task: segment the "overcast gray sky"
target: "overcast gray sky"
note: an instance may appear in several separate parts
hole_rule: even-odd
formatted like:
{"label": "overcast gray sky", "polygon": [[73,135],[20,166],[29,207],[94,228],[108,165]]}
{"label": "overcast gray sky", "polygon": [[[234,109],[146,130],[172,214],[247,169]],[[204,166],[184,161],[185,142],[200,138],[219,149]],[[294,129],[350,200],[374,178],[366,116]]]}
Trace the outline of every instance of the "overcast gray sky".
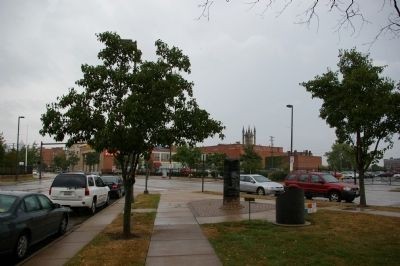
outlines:
{"label": "overcast gray sky", "polygon": [[[398,81],[400,77],[400,39],[393,39],[388,35],[383,36],[368,50],[366,43],[372,41],[390,10],[379,1],[367,0],[361,6],[370,22],[361,27],[357,24],[357,32],[344,29],[339,33],[334,32],[339,18],[328,11],[324,2],[319,11],[319,24],[315,19],[309,26],[296,24],[308,1],[297,1],[279,16],[279,8],[272,8],[263,13],[264,7],[260,5],[252,8],[243,0],[232,1],[216,0],[210,10],[210,18],[197,20],[202,10],[197,6],[202,0],[148,0],[144,1],[124,0],[81,1],[75,0],[44,1],[0,0],[0,130],[8,143],[16,143],[18,115],[26,116],[21,120],[20,139],[24,142],[53,141],[49,136],[43,137],[38,133],[41,127],[40,115],[44,112],[46,103],[54,102],[57,96],[63,95],[81,76],[80,65],[84,63],[96,64],[100,45],[94,33],[114,30],[123,38],[136,39],[145,59],[154,59],[154,42],[158,39],[182,49],[190,58],[192,65],[192,74],[187,78],[195,83],[194,94],[200,106],[225,125],[226,138],[222,141],[216,138],[205,140],[204,145],[241,141],[242,127],[257,127],[257,144],[269,145],[270,136],[274,136],[274,146],[283,147],[285,151],[290,149],[290,110],[285,105],[294,104],[294,149],[302,151],[307,149],[319,156],[330,150],[336,138],[334,132],[319,116],[320,101],[312,98],[299,84],[325,72],[328,67],[335,69],[338,59],[338,50],[356,47],[359,51],[368,52],[378,65],[388,65],[384,75]],[[400,145],[397,134],[394,148],[385,154],[385,158],[400,157]]]}

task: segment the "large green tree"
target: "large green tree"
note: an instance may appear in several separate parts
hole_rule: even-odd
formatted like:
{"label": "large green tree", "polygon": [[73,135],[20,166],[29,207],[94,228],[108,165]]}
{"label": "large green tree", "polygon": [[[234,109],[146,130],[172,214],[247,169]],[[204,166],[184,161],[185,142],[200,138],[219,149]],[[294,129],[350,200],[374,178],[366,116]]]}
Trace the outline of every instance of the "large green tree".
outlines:
{"label": "large green tree", "polygon": [[185,142],[194,144],[216,134],[222,135],[223,126],[220,122],[212,119],[206,110],[200,109],[192,93],[193,84],[183,77],[190,73],[190,59],[176,47],[170,47],[159,39],[155,43],[157,57],[155,61],[142,61],[142,53],[135,41],[123,39],[116,33],[106,32],[97,35],[98,39],[106,47],[97,54],[101,64],[92,66],[86,64],[82,65],[83,78],[76,82],[80,90],[71,88],[67,94],[58,98],[56,103],[47,104],[47,109],[41,118],[43,126],[41,134],[48,134],[54,137],[56,141],[62,141],[68,136],[68,145],[80,142],[86,142],[98,152],[105,150],[113,154],[121,169],[126,193],[124,211],[123,233],[127,238],[131,233],[131,207],[133,186],[135,182],[135,173],[140,156],[157,146],[167,146],[173,143],[180,143]]}
{"label": "large green tree", "polygon": [[381,77],[384,67],[374,65],[368,54],[363,54],[353,49],[350,50],[340,50],[339,55],[338,71],[329,70],[325,73],[301,84],[311,93],[313,98],[320,98],[323,102],[320,111],[320,117],[326,120],[329,125],[334,128],[339,143],[348,143],[354,151],[355,160],[359,174],[360,190],[360,206],[366,206],[364,179],[364,173],[370,165],[382,157],[385,151],[393,146],[392,136],[400,131],[400,95],[399,88],[395,86],[395,82],[389,78]]}

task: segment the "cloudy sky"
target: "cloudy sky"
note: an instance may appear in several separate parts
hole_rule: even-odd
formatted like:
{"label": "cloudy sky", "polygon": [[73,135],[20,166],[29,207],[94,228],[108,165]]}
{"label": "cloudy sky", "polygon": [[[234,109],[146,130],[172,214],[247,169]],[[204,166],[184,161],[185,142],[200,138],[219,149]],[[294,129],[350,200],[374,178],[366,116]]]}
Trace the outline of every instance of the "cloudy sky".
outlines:
{"label": "cloudy sky", "polygon": [[[257,127],[257,144],[270,145],[270,136],[274,136],[274,146],[283,147],[285,151],[290,149],[290,110],[285,105],[294,104],[294,150],[310,150],[317,156],[329,151],[336,138],[334,132],[319,116],[320,101],[312,98],[299,84],[325,72],[328,67],[335,69],[338,59],[338,50],[355,47],[362,52],[369,52],[376,64],[387,65],[384,75],[398,81],[400,77],[400,38],[394,39],[389,35],[383,35],[372,46],[368,45],[373,39],[391,11],[388,6],[382,6],[382,1],[365,1],[360,7],[368,21],[363,26],[355,21],[356,32],[346,27],[336,33],[336,28],[339,17],[328,10],[324,2],[318,10],[319,21],[315,20],[309,25],[296,23],[304,18],[302,14],[310,1],[296,1],[280,15],[281,6],[276,5],[265,11],[262,3],[253,7],[244,0],[231,1],[217,0],[211,5],[209,18],[198,19],[202,11],[199,7],[201,0],[103,0],[99,1],[61,0],[46,1],[0,0],[0,130],[8,144],[16,143],[18,116],[26,116],[21,120],[20,139],[25,143],[53,141],[49,136],[42,137],[38,132],[41,127],[40,115],[45,111],[46,103],[54,102],[57,96],[63,95],[81,77],[80,64],[97,64],[97,52],[102,48],[94,33],[109,31],[117,32],[122,38],[137,40],[145,59],[153,59],[155,50],[154,42],[158,39],[182,49],[190,58],[192,65],[192,74],[187,78],[195,83],[194,93],[200,106],[226,126],[225,140],[211,139],[205,140],[204,145],[241,141],[242,127]],[[395,147],[385,154],[385,158],[400,157],[400,144],[396,137]]]}

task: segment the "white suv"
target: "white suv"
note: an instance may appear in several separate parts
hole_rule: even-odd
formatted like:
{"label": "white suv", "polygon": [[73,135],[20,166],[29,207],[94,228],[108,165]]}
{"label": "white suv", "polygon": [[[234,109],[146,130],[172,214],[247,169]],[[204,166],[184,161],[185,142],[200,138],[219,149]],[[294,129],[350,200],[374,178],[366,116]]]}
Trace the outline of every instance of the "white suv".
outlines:
{"label": "white suv", "polygon": [[95,175],[87,175],[83,173],[61,173],[55,177],[49,191],[49,195],[52,201],[55,203],[72,208],[88,208],[91,213],[94,214],[97,208],[104,205],[108,205],[109,201],[109,187],[105,184],[103,182],[99,176]]}

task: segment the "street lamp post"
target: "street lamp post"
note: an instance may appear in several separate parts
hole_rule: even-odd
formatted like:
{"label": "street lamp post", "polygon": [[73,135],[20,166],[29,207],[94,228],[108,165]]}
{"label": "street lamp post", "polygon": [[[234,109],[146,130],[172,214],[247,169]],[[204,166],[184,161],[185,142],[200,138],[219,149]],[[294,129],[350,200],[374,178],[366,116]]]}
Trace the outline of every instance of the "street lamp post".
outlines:
{"label": "street lamp post", "polygon": [[294,161],[293,154],[293,105],[289,104],[287,105],[286,106],[286,107],[291,109],[291,136],[290,153],[290,171],[293,171],[293,165]]}
{"label": "street lamp post", "polygon": [[204,182],[205,168],[205,164],[206,154],[201,154],[202,166],[203,167],[202,172],[202,192],[204,192]]}
{"label": "street lamp post", "polygon": [[19,164],[19,136],[20,120],[21,119],[26,118],[23,116],[18,116],[18,120],[17,137],[17,141],[16,158],[16,180],[18,180]]}

